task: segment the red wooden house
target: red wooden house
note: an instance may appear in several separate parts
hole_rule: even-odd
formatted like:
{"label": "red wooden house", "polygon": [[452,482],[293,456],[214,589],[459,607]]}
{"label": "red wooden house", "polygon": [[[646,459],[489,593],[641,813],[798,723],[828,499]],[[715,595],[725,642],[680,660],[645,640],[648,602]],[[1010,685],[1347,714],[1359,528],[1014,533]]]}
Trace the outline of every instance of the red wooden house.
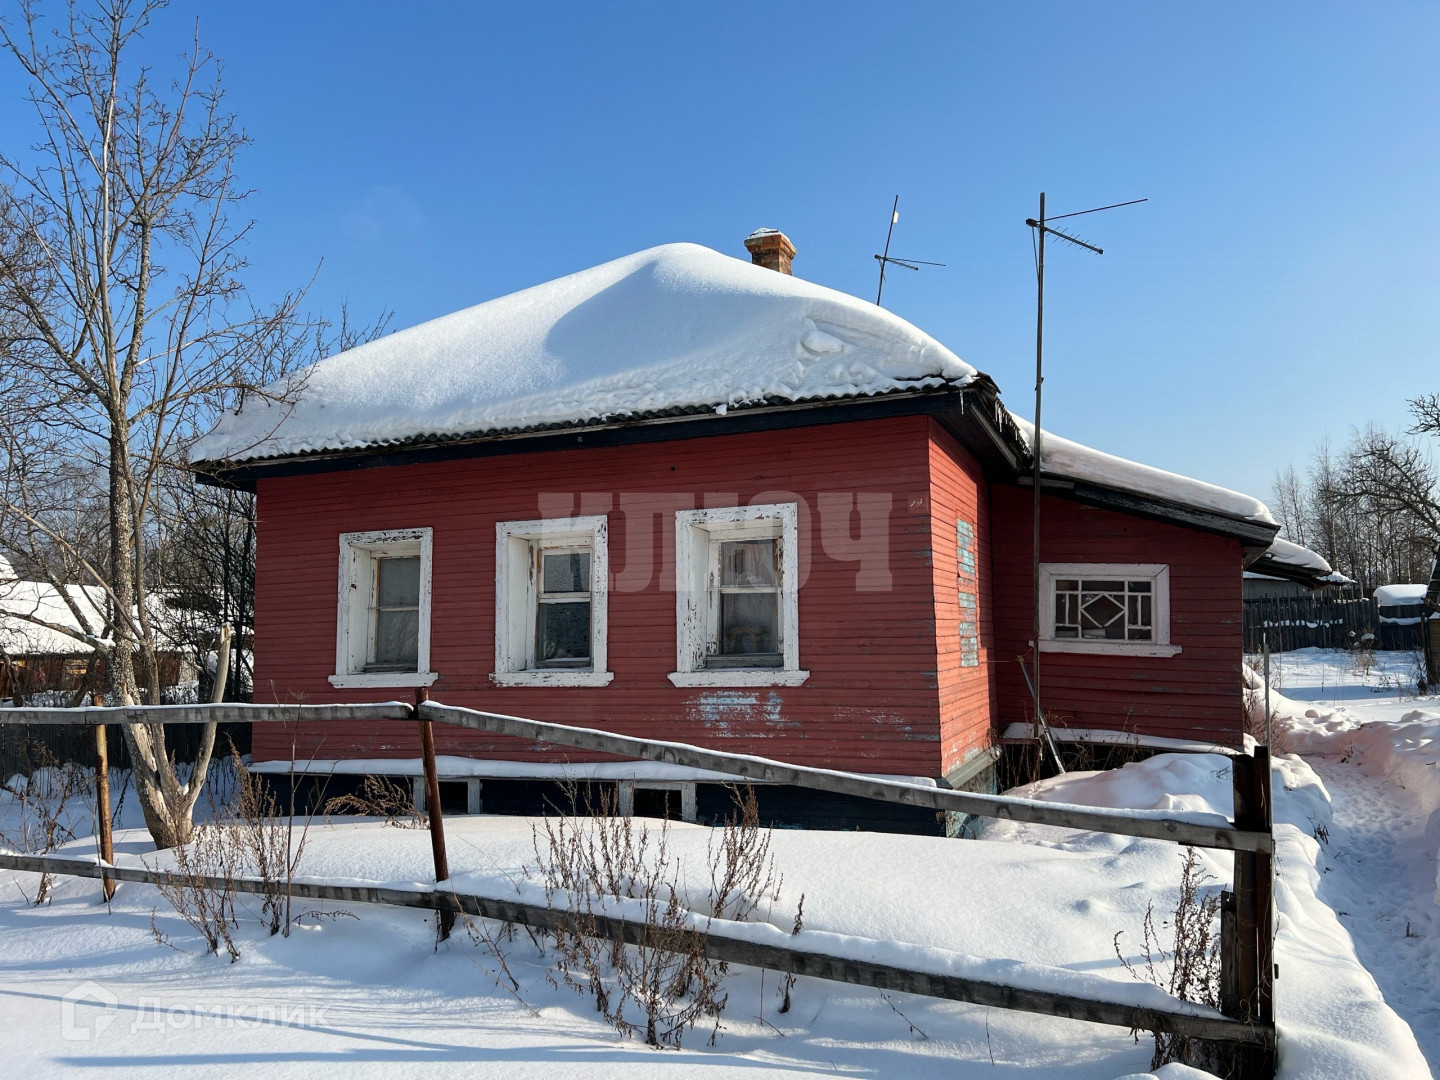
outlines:
{"label": "red wooden house", "polygon": [[[991,380],[891,312],[788,275],[794,250],[783,234],[765,229],[749,238],[750,264],[690,244],[658,247],[406,330],[322,361],[299,384],[229,415],[196,449],[197,466],[212,480],[256,491],[259,509],[255,700],[356,701],[406,697],[419,685],[447,703],[832,767],[978,788],[992,784],[1002,733],[1032,716],[1021,664],[1034,665],[1029,429],[1006,411]],[[1277,528],[1259,501],[1046,436],[1043,452],[1041,697],[1055,725],[1234,747],[1241,736],[1241,569],[1266,558]],[[456,730],[437,731],[443,771],[471,809],[533,811],[558,777],[618,782],[623,801],[703,818],[720,797],[715,777]],[[417,750],[411,726],[378,724],[307,730],[296,749],[328,770],[414,775]],[[935,829],[915,812],[773,789],[762,793],[777,820]],[[290,762],[289,736],[256,730],[254,759]]]}

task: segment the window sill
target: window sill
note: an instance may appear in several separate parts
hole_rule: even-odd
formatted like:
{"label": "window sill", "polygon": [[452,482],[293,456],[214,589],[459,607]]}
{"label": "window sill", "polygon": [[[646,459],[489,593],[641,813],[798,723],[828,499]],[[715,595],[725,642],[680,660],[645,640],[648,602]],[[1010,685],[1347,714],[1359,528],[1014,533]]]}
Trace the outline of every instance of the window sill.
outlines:
{"label": "window sill", "polygon": [[374,672],[372,673],[353,673],[330,676],[328,681],[336,688],[374,688],[430,686],[440,677],[436,672]]}
{"label": "window sill", "polygon": [[491,673],[490,678],[495,685],[503,687],[526,686],[598,687],[611,684],[615,673],[608,671],[591,671],[551,669]]}
{"label": "window sill", "polygon": [[1042,652],[1165,658],[1177,655],[1183,650],[1178,645],[1138,642],[1061,639],[1043,639],[1039,645]]}
{"label": "window sill", "polygon": [[677,687],[754,687],[797,686],[803,684],[811,674],[805,670],[776,669],[711,669],[689,672],[673,672],[668,675],[670,682]]}

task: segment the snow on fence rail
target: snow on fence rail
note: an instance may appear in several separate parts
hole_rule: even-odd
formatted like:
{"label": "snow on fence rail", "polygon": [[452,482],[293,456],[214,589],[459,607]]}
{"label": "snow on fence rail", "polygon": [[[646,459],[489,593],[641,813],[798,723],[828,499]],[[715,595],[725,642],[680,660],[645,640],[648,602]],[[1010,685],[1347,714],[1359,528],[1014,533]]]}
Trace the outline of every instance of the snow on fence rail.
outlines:
{"label": "snow on fence rail", "polygon": [[1223,850],[1274,853],[1274,838],[1267,830],[1241,829],[1219,815],[1210,813],[1106,809],[946,789],[840,771],[800,766],[762,757],[736,754],[683,743],[652,740],[425,701],[413,706],[400,702],[346,705],[255,705],[243,704],[95,707],[71,709],[0,709],[0,723],[115,724],[119,723],[294,722],[425,720],[545,743],[703,769],[750,779],[945,811],[1061,827],[1118,834]]}
{"label": "snow on fence rail", "polygon": [[[744,778],[942,810],[1230,850],[1235,853],[1234,891],[1222,895],[1221,1017],[1169,996],[1152,1006],[899,967],[848,956],[826,955],[720,934],[706,950],[712,958],[822,978],[1006,1008],[1215,1040],[1235,1048],[1237,1076],[1274,1077],[1276,1056],[1273,997],[1273,839],[1268,748],[1232,758],[1236,821],[1213,815],[1095,808],[935,788],[707,749],[689,744],[651,740],[430,702],[422,687],[413,706],[401,702],[331,705],[277,705],[217,704],[0,710],[0,725],[30,723],[90,724],[100,732],[110,723],[417,721],[430,807],[429,829],[438,884],[449,880],[432,731],[435,722],[564,746],[710,770]],[[548,907],[444,891],[425,892],[310,882],[296,885],[295,896],[435,908],[441,937],[448,937],[456,912],[544,927],[569,916]],[[101,849],[96,862],[0,854],[0,868],[99,878],[109,897],[114,881],[165,881],[162,872],[114,866],[107,798],[100,805]],[[603,937],[637,944],[645,924],[612,916],[602,920]],[[234,887],[256,892],[261,883],[240,879]]]}
{"label": "snow on fence rail", "polygon": [[[789,940],[793,935],[767,925],[712,921],[701,931],[707,959],[863,986],[1136,1029],[1154,1030],[1245,1046],[1273,1046],[1275,1029],[1225,1017],[1208,1008],[1172,998],[1148,984],[1098,986],[1108,980],[1067,969],[1034,964],[1017,964],[1024,986],[940,971],[977,960],[934,950],[809,931],[801,934],[827,940],[831,954],[755,940],[768,930]],[[544,929],[578,930],[578,919],[566,911],[513,899],[458,893],[438,885],[433,891],[377,886],[296,881],[285,886],[291,895],[307,899],[431,909]],[[83,860],[0,854],[0,869],[146,883],[166,883],[169,871],[103,865]],[[584,933],[630,944],[653,944],[653,926],[618,915],[599,915],[585,919]],[[241,892],[262,893],[275,886],[257,879],[213,877],[186,873],[183,880],[214,888],[231,887]],[[885,952],[899,960],[909,952],[932,962],[905,966],[866,957]],[[1098,989],[1112,993],[1109,1000],[1091,995]]]}

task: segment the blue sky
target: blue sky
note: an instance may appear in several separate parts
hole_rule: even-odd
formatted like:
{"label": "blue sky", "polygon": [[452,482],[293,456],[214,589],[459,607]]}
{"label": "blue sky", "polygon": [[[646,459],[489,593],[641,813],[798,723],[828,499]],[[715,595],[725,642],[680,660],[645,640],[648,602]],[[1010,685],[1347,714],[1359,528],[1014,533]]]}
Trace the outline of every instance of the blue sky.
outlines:
{"label": "blue sky", "polygon": [[[797,275],[869,297],[892,197],[902,197],[896,252],[947,263],[945,269],[891,272],[885,302],[996,379],[1013,409],[1033,411],[1034,276],[1027,217],[1044,188],[1053,213],[1143,196],[1151,202],[1075,223],[1106,255],[1054,250],[1047,279],[1047,428],[1105,449],[1268,497],[1275,468],[1304,461],[1322,434],[1342,442],[1352,425],[1405,423],[1405,397],[1440,390],[1440,230],[1430,206],[1440,179],[1440,7],[1432,4],[745,4],[250,3],[176,5],[152,37],[166,50],[199,18],[202,39],[224,59],[231,103],[255,141],[242,160],[242,179],[255,188],[251,282],[266,296],[316,276],[310,306],[334,313],[343,299],[361,318],[391,307],[401,327],[657,243],[687,239],[744,257],[742,238],[756,226],[782,227],[798,245]],[[0,130],[12,139],[25,115],[7,104]]]}

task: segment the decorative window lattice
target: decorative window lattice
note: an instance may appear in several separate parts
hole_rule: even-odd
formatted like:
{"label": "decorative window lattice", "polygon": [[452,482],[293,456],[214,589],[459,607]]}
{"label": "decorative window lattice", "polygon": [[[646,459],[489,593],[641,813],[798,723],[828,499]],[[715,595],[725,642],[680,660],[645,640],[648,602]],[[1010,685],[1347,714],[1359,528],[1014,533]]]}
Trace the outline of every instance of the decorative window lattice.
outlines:
{"label": "decorative window lattice", "polygon": [[1055,639],[1131,641],[1149,642],[1154,640],[1153,602],[1153,580],[1056,578],[1055,583]]}

